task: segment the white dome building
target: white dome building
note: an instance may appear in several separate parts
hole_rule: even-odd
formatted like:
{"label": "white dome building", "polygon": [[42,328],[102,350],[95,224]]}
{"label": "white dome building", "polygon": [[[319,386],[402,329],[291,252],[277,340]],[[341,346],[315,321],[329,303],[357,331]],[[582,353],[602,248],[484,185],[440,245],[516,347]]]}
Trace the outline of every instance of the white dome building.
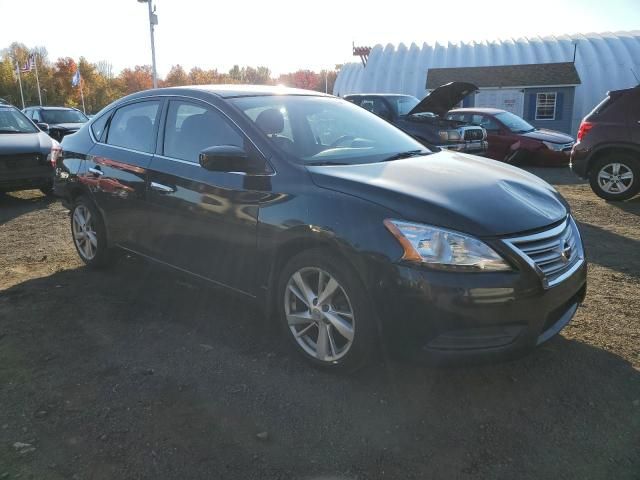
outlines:
{"label": "white dome building", "polygon": [[[350,63],[343,66],[336,81],[333,94],[341,96],[352,93],[405,93],[421,98],[431,89],[448,81],[467,79],[481,88],[474,98],[465,99],[464,106],[504,108],[520,115],[535,126],[562,130],[575,135],[580,120],[603,98],[607,91],[632,87],[640,83],[640,31],[596,33],[546,37],[523,38],[488,42],[454,43],[417,46],[414,42],[408,49],[404,44],[383,46],[378,45],[371,49],[366,66],[359,63]],[[469,67],[506,67],[510,68],[473,68]]]}

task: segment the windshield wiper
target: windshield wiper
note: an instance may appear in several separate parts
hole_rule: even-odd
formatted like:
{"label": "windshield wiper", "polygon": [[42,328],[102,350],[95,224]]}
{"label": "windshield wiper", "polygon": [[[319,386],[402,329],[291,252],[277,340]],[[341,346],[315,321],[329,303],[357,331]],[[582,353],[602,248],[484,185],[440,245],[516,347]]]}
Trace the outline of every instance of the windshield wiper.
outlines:
{"label": "windshield wiper", "polygon": [[422,150],[411,150],[409,151],[401,152],[393,155],[380,161],[384,162],[408,158],[418,156],[426,155],[432,152]]}
{"label": "windshield wiper", "polygon": [[331,161],[316,161],[318,162],[313,162],[307,163],[307,166],[329,166],[344,165],[348,165],[348,163]]}
{"label": "windshield wiper", "polygon": [[19,131],[11,129],[0,129],[0,133],[5,133],[3,134],[12,133],[10,134],[17,133],[24,133]]}

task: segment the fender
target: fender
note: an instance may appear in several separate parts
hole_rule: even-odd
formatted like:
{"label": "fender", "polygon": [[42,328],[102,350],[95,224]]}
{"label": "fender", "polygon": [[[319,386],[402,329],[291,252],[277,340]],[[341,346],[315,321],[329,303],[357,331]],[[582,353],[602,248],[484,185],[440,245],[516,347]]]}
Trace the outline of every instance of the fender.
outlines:
{"label": "fender", "polygon": [[615,149],[633,151],[640,155],[640,144],[631,142],[607,142],[599,144],[591,149],[585,161],[587,166],[586,171],[589,172],[592,164],[595,158],[597,158],[598,154],[605,150],[611,149]]}

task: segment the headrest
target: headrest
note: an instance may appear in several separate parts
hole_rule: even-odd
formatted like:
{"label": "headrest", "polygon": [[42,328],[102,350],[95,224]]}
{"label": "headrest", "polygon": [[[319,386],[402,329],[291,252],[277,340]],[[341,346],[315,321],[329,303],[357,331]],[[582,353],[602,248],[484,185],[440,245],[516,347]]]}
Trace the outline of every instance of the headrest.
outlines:
{"label": "headrest", "polygon": [[145,130],[152,130],[152,123],[148,116],[140,115],[138,116],[133,116],[127,120],[126,129],[131,130],[138,132]]}
{"label": "headrest", "polygon": [[257,117],[255,123],[266,135],[277,134],[283,131],[284,127],[284,117],[280,111],[274,108],[270,108],[261,112]]}

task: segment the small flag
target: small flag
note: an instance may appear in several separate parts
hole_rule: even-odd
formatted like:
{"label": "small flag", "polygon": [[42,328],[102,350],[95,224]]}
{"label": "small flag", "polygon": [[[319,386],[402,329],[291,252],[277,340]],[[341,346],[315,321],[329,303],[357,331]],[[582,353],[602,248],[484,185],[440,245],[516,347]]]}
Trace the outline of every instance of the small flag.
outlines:
{"label": "small flag", "polygon": [[78,68],[72,78],[72,87],[75,87],[79,85],[81,78],[80,73]]}
{"label": "small flag", "polygon": [[23,73],[26,73],[32,71],[33,67],[33,58],[30,56],[26,62],[20,67],[20,71]]}

